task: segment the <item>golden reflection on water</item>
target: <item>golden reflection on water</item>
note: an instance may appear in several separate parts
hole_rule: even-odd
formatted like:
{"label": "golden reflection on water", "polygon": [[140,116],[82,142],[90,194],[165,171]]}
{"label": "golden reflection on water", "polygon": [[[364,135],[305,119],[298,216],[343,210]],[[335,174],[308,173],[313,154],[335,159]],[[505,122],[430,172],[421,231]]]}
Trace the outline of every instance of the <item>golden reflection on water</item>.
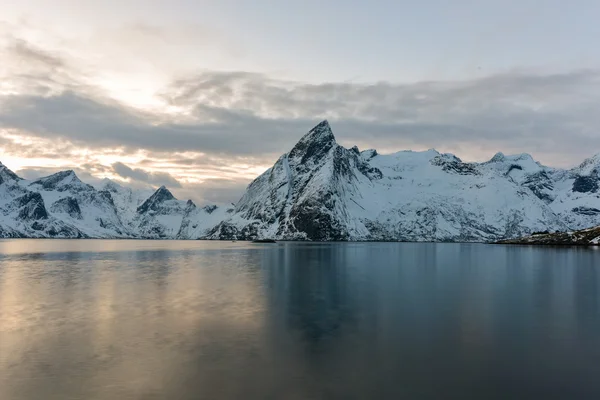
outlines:
{"label": "golden reflection on water", "polygon": [[[0,242],[0,254],[4,252],[0,281],[0,371],[11,374],[0,374],[11,381],[10,386],[0,378],[0,399],[35,398],[24,396],[28,390],[18,382],[37,382],[36,394],[53,387],[52,377],[63,369],[74,371],[70,394],[76,398],[106,398],[109,394],[115,398],[143,398],[169,386],[169,364],[182,362],[189,354],[190,335],[212,335],[209,328],[218,322],[220,332],[235,332],[258,338],[261,334],[264,297],[258,292],[260,285],[251,269],[242,272],[209,269],[214,263],[227,264],[227,247],[201,244],[212,253],[205,258],[192,251],[198,246],[193,242],[170,242],[162,246],[160,242],[125,241],[42,241],[17,240]],[[63,393],[50,391],[44,395],[46,399],[62,398]],[[255,261],[245,257],[238,261],[252,266]]]}

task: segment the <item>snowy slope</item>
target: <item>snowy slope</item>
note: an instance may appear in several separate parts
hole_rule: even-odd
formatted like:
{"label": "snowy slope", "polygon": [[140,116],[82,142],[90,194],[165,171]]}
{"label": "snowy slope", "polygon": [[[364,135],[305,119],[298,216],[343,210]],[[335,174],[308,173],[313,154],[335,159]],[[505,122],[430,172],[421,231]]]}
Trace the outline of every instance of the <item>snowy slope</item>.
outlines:
{"label": "snowy slope", "polygon": [[224,206],[210,205],[202,207],[196,207],[191,200],[183,216],[180,228],[176,237],[179,239],[187,239],[202,238],[206,237],[210,230],[219,224],[233,213],[234,209],[233,205],[228,207]]}
{"label": "snowy slope", "polygon": [[154,191],[150,189],[134,189],[123,186],[109,179],[104,179],[102,183],[99,187],[99,191],[104,191],[110,193],[118,214],[125,225],[131,225],[136,216],[136,212],[138,207],[154,193]]}
{"label": "snowy slope", "polygon": [[509,156],[499,153],[486,163],[464,163],[456,156],[431,150],[423,152],[402,151],[391,155],[380,155],[374,150],[359,151],[356,147],[347,149],[337,144],[327,121],[323,121],[302,138],[291,151],[280,158],[275,165],[251,183],[232,215],[211,231],[208,237],[215,239],[246,239],[265,237],[284,239],[337,240],[480,241],[487,241],[522,236],[535,231],[577,229],[600,224],[600,199],[598,195],[598,157],[586,161],[581,167],[567,171],[542,166],[527,154]]}

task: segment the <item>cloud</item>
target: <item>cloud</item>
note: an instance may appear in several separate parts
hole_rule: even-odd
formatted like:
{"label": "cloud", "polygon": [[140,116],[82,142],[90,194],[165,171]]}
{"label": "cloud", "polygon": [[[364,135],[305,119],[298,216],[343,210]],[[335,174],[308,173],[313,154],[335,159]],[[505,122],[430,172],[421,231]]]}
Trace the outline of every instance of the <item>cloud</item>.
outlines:
{"label": "cloud", "polygon": [[197,185],[189,185],[184,191],[180,191],[179,194],[188,197],[200,196],[199,204],[228,204],[237,202],[242,196],[249,182],[242,182],[232,179],[209,179]]}
{"label": "cloud", "polygon": [[28,42],[22,39],[14,38],[11,45],[9,47],[9,51],[16,57],[20,58],[23,62],[38,63],[49,67],[56,68],[64,66],[64,62],[60,56],[51,53],[35,47]]}
{"label": "cloud", "polygon": [[139,168],[132,168],[120,162],[112,164],[113,171],[118,175],[124,178],[155,185],[163,185],[175,188],[181,188],[181,183],[173,177],[169,173],[161,172],[149,172]]}
{"label": "cloud", "polygon": [[107,99],[100,101],[69,91],[55,96],[16,95],[5,96],[0,105],[0,127],[24,130],[34,135],[66,139],[80,145],[102,147],[120,146],[135,150],[140,148],[157,151],[194,151],[244,155],[279,151],[283,142],[290,145],[291,133],[301,132],[311,125],[314,121],[268,121],[245,112],[234,110],[204,108],[206,112],[214,116],[215,121],[206,123],[197,122],[188,124],[174,123],[155,124],[151,115],[144,115]]}
{"label": "cloud", "polygon": [[[123,147],[135,152],[139,149],[164,152],[193,151],[230,157],[250,156],[275,158],[293,146],[296,140],[322,118],[330,119],[337,137],[344,144],[383,148],[390,151],[409,147],[449,149],[462,148],[486,151],[486,157],[499,150],[516,150],[532,152],[537,156],[553,159],[558,145],[564,158],[573,163],[580,161],[591,146],[600,147],[600,136],[597,132],[600,117],[595,110],[600,106],[600,71],[578,71],[564,74],[539,75],[515,72],[468,81],[452,82],[428,82],[401,85],[382,82],[373,84],[331,83],[312,85],[270,79],[264,75],[239,72],[209,72],[175,82],[160,94],[164,100],[187,113],[172,116],[136,110],[113,100],[71,90],[54,95],[7,95],[0,99],[0,127],[23,130],[38,136],[59,138],[90,147]],[[463,158],[470,159],[480,154],[459,154]]]}
{"label": "cloud", "polygon": [[0,32],[0,57],[3,61],[0,71],[0,103],[3,92],[22,95],[43,96],[57,95],[67,90],[74,90],[87,96],[102,93],[101,89],[91,83],[91,73],[80,61],[80,57],[74,57],[65,51],[61,50],[43,48],[31,42],[10,34]]}

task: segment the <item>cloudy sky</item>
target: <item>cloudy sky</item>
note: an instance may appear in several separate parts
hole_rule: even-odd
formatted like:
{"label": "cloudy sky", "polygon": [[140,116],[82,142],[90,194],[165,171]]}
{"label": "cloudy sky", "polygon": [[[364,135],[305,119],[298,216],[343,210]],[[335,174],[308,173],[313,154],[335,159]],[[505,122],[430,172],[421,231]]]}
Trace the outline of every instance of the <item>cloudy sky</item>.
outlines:
{"label": "cloudy sky", "polygon": [[340,144],[388,152],[434,148],[474,162],[489,159],[496,152],[515,153],[528,152],[546,165],[569,167],[600,151],[600,51],[596,43],[600,33],[600,3],[596,0],[458,0],[318,0],[22,0],[3,3],[0,15],[0,161],[24,177],[32,178],[69,168],[91,183],[105,177],[137,186],[166,184],[179,197],[204,202],[236,201],[244,187],[322,118],[329,119]]}

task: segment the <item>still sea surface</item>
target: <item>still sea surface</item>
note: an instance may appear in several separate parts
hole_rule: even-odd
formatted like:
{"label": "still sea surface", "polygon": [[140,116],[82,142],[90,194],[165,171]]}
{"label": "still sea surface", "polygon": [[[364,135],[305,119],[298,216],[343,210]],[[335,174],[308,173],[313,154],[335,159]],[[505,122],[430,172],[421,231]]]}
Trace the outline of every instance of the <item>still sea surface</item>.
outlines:
{"label": "still sea surface", "polygon": [[27,399],[465,399],[600,399],[600,251],[586,248],[554,248],[467,244],[343,243],[332,244],[300,243],[254,244],[242,242],[54,240],[0,240],[0,400]]}

